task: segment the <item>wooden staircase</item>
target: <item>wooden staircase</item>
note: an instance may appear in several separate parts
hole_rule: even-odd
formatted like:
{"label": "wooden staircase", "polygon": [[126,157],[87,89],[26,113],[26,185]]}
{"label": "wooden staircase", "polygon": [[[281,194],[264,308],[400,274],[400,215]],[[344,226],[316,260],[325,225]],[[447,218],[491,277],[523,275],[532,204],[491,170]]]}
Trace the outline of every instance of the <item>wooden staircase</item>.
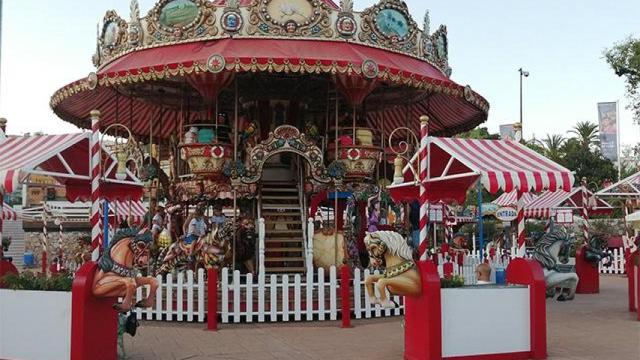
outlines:
{"label": "wooden staircase", "polygon": [[300,273],[305,272],[304,242],[301,202],[297,181],[269,181],[262,183],[261,200],[261,215],[265,220],[265,269],[267,273]]}

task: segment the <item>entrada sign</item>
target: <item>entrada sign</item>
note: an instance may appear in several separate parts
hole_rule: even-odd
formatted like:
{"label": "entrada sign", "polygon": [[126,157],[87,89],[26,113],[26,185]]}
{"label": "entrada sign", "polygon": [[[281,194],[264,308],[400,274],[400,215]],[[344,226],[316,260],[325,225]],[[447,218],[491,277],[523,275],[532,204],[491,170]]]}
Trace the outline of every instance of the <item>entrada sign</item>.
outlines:
{"label": "entrada sign", "polygon": [[495,215],[497,219],[506,222],[512,221],[516,219],[517,217],[517,210],[511,207],[502,207],[497,210],[496,209]]}

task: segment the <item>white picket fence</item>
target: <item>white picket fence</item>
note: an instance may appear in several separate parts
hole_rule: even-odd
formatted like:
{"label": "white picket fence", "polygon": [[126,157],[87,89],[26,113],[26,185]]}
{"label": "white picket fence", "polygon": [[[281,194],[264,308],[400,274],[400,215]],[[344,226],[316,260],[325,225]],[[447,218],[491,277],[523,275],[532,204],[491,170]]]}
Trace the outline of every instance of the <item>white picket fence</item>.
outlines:
{"label": "white picket fence", "polygon": [[612,254],[612,264],[608,267],[604,267],[601,262],[599,265],[599,270],[601,274],[626,274],[626,264],[624,254],[624,249],[621,247],[616,249],[613,249]]}
{"label": "white picket fence", "polygon": [[[237,270],[232,273],[228,268],[223,268],[220,273],[220,282],[218,288],[218,312],[222,323],[309,321],[337,320],[341,315],[340,277],[335,267],[331,267],[328,273],[323,268],[311,269],[305,274],[277,274],[263,275],[241,274]],[[137,310],[137,318],[145,320],[203,322],[207,313],[205,300],[207,286],[204,270],[200,269],[197,273],[190,271],[167,275],[165,279],[157,277],[159,286],[156,292],[155,304],[151,308]],[[391,297],[400,306],[393,309],[385,309],[372,303],[366,293],[363,280],[370,274],[380,274],[376,271],[354,269],[350,285],[349,307],[355,319],[404,315],[403,297],[397,296]],[[475,268],[480,262],[479,256],[467,255],[463,265],[456,264],[454,259],[453,273],[464,277],[466,286],[476,284]],[[607,274],[624,274],[624,251],[616,248],[613,252],[613,265],[607,268],[600,266],[600,272]],[[504,258],[489,263],[494,270],[499,267],[507,268],[510,259]],[[143,299],[147,295],[148,287],[137,288],[136,301]],[[438,272],[443,275],[443,259],[439,258]],[[492,281],[495,281],[495,271],[492,271]]]}
{"label": "white picket fence", "polygon": [[[137,318],[146,320],[204,322],[206,312],[205,299],[206,283],[203,269],[199,269],[196,275],[192,270],[184,272],[180,272],[175,275],[168,273],[165,280],[158,274],[157,279],[159,286],[156,291],[155,302],[154,306],[149,308],[136,310]],[[136,301],[146,298],[149,291],[149,287],[146,286],[137,288],[136,295]]]}

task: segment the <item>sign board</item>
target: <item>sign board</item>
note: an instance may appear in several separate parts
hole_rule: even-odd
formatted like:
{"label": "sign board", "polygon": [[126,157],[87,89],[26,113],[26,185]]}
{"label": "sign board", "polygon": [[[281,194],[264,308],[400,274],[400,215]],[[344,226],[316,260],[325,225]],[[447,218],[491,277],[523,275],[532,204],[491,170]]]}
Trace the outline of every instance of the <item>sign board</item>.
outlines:
{"label": "sign board", "polygon": [[555,219],[556,223],[563,224],[573,223],[573,214],[572,210],[567,209],[565,210],[557,210],[556,212]]}
{"label": "sign board", "polygon": [[497,209],[495,213],[496,218],[504,222],[509,222],[515,220],[517,217],[517,211],[515,208],[511,207],[502,207],[498,209]]}

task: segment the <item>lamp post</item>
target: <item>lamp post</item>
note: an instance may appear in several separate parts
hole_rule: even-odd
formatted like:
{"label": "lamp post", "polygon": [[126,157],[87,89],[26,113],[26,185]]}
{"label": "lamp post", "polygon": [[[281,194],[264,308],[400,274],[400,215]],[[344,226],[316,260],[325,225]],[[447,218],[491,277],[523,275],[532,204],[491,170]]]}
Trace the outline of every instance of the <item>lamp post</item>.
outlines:
{"label": "lamp post", "polygon": [[529,72],[524,70],[520,67],[518,70],[520,74],[520,129],[522,133],[521,138],[522,139],[524,139],[523,130],[522,123],[523,125],[523,77],[527,77],[529,76]]}

